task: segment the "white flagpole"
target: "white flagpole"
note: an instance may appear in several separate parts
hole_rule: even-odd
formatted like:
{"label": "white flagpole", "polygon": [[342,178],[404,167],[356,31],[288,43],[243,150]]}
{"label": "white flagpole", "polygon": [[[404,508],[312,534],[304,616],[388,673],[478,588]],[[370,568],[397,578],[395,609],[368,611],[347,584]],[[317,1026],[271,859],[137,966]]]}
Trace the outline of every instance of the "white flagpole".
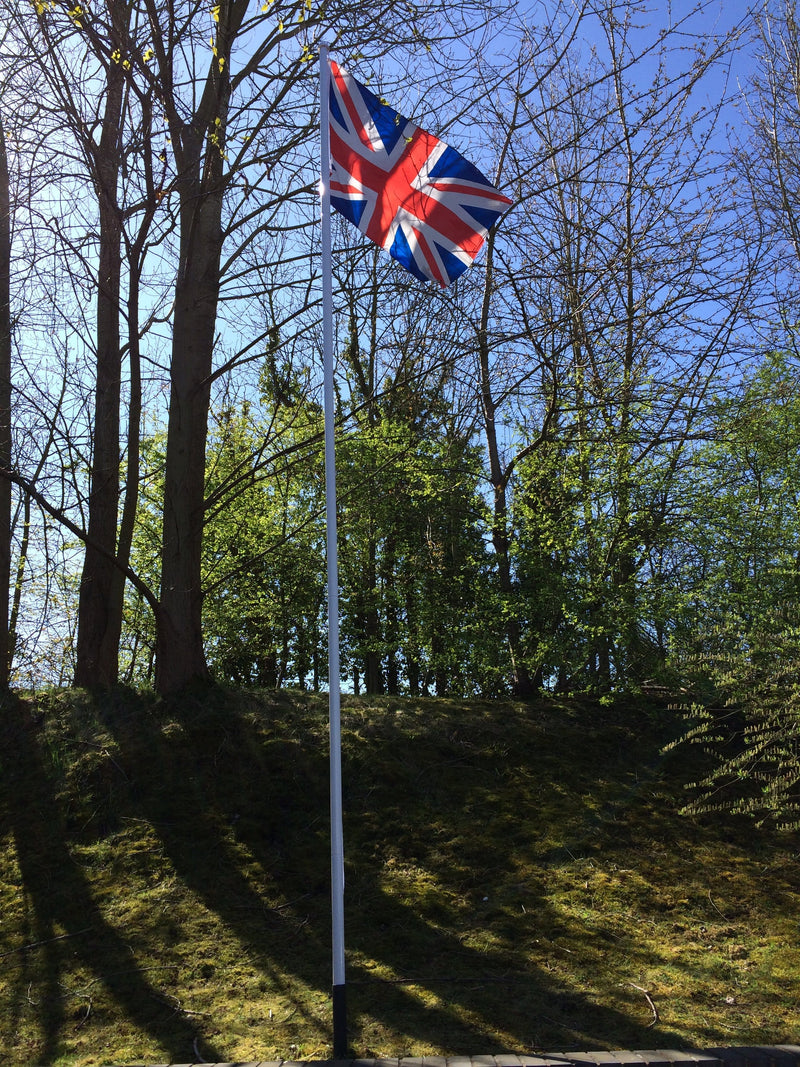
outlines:
{"label": "white flagpole", "polygon": [[320,44],[321,208],[324,388],[327,582],[328,586],[329,703],[331,855],[333,1055],[335,1059],[345,1059],[347,1052],[346,1002],[344,935],[344,872],[342,804],[338,574],[335,453],[334,446],[334,403],[332,260],[331,239],[329,94],[330,78],[327,43]]}

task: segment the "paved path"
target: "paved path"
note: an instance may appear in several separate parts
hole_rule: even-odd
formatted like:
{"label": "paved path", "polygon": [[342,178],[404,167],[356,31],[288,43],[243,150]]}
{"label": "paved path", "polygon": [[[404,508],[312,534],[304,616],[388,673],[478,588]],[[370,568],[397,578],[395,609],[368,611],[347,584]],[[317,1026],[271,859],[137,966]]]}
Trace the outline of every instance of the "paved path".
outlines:
{"label": "paved path", "polygon": [[[691,1067],[696,1064],[705,1067],[800,1067],[800,1045],[777,1045],[717,1048],[683,1051],[670,1050],[606,1051],[577,1053],[567,1052],[556,1052],[539,1055],[456,1056],[440,1057],[332,1060],[322,1061],[297,1061],[279,1060],[232,1064],[216,1064],[209,1067],[610,1067],[615,1064],[630,1067]],[[175,1065],[170,1067],[199,1067],[207,1061],[195,1061],[191,1064]]]}

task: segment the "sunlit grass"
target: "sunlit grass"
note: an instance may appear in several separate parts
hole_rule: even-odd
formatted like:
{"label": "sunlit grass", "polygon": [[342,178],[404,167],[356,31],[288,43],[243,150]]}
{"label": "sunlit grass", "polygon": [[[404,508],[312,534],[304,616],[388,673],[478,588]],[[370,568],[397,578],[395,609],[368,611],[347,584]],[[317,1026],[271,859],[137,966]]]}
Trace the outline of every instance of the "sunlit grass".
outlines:
{"label": "sunlit grass", "polygon": [[[632,703],[604,709],[581,701],[524,705],[364,698],[344,701],[344,749],[349,1021],[353,1051],[360,1056],[517,1052],[565,1049],[681,1047],[796,1042],[800,1003],[798,838],[768,834],[743,821],[678,817],[686,753],[660,754],[674,727],[664,709]],[[327,1057],[331,1054],[327,812],[327,723],[324,697],[215,691],[168,704],[124,691],[96,700],[67,692],[6,711],[0,817],[0,1044],[5,1062],[82,1064]]]}

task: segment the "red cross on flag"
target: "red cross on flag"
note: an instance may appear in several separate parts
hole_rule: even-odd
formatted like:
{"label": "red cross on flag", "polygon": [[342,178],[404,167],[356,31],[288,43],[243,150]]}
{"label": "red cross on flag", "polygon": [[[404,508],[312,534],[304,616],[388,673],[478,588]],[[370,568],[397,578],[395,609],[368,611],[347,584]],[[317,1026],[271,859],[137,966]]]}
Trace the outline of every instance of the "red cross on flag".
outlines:
{"label": "red cross on flag", "polygon": [[445,143],[401,116],[335,63],[330,63],[330,98],[331,205],[418,278],[447,286],[471,265],[492,226],[513,202],[494,188],[481,172]]}

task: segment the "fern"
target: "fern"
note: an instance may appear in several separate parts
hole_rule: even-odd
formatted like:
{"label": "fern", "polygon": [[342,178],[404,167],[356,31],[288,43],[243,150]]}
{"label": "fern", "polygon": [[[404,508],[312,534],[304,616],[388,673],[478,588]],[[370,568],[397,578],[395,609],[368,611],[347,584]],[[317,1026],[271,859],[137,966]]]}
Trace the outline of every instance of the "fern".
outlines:
{"label": "fern", "polygon": [[687,729],[674,745],[686,743],[700,746],[710,758],[712,768],[686,787],[694,794],[683,810],[687,813],[727,811],[752,817],[758,825],[770,824],[784,830],[800,829],[800,628],[796,606],[786,605],[751,624],[745,640],[737,630],[718,635],[728,647],[726,653],[703,657],[701,663],[714,686],[717,699],[714,705],[696,703],[683,709]]}

